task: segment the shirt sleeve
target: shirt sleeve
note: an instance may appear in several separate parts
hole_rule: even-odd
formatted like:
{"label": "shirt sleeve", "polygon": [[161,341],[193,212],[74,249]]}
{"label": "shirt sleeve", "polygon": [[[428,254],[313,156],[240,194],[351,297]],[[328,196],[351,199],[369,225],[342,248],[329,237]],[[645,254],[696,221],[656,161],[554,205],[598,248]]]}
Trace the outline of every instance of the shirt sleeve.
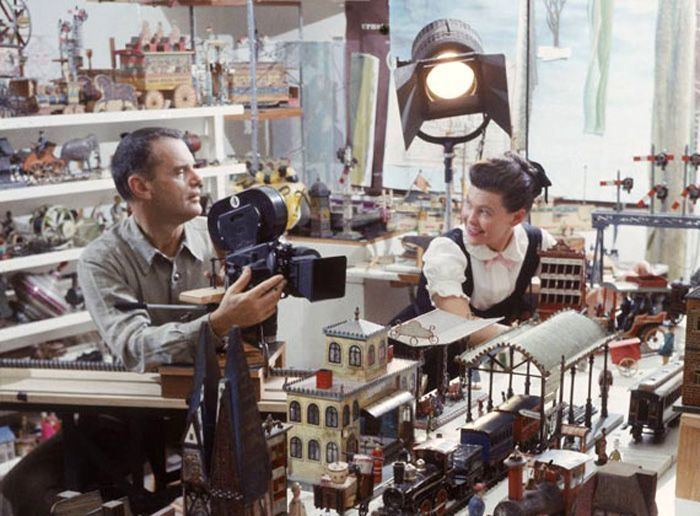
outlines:
{"label": "shirt sleeve", "polygon": [[430,244],[423,256],[423,272],[427,281],[427,289],[432,302],[432,296],[468,298],[462,289],[462,285],[466,278],[467,258],[457,244],[449,238],[443,237],[437,237]]}
{"label": "shirt sleeve", "polygon": [[120,311],[114,307],[116,302],[138,302],[136,292],[125,281],[122,274],[105,264],[92,260],[80,259],[77,267],[79,282],[83,291],[86,306],[102,338],[106,343],[115,358],[128,369],[140,372],[151,370],[159,365],[175,363],[194,363],[195,349],[201,324],[207,324],[208,330],[216,345],[221,345],[219,340],[208,325],[208,313],[188,322],[172,322],[157,326],[153,325],[147,310],[143,309]]}

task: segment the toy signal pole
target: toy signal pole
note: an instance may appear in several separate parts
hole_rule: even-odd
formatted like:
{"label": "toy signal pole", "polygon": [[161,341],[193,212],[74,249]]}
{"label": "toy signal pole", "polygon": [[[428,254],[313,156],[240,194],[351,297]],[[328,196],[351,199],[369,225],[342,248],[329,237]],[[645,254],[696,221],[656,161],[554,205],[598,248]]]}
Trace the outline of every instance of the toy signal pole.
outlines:
{"label": "toy signal pole", "polygon": [[[652,143],[651,150],[651,154],[646,156],[634,156],[632,161],[649,161],[651,166],[650,170],[651,174],[651,180],[652,190],[655,190],[657,185],[655,176],[656,166],[660,166],[662,171],[665,169],[669,162],[673,160],[674,156],[665,152],[661,152],[655,155],[655,147]],[[650,195],[650,213],[654,214],[654,197]]]}
{"label": "toy signal pole", "polygon": [[[697,198],[693,198],[694,192],[692,187],[698,188],[694,184],[689,184],[688,171],[689,173],[689,166],[693,167],[695,176],[697,175],[697,171],[700,164],[700,154],[696,153],[689,155],[689,146],[686,144],[684,154],[681,158],[684,164],[684,177],[683,182],[685,195],[682,194],[683,198],[682,209],[682,214],[685,216],[687,212],[687,205],[688,195],[689,193],[694,205]],[[697,179],[694,176],[693,182]]]}

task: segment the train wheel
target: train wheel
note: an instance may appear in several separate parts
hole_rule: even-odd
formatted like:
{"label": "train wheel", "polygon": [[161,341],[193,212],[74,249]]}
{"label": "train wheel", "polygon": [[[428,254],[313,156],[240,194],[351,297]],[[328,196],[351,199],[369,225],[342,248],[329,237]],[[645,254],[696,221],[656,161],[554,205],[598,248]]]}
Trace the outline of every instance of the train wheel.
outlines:
{"label": "train wheel", "polygon": [[195,107],[197,102],[196,93],[195,89],[191,85],[187,84],[181,84],[175,88],[173,95],[173,100],[175,108],[188,108]]}
{"label": "train wheel", "polygon": [[148,90],[144,98],[144,105],[146,109],[163,109],[165,104],[165,100],[164,96],[160,91],[156,90]]}
{"label": "train wheel", "polygon": [[626,357],[621,360],[617,365],[621,375],[628,377],[634,375],[638,370],[638,364],[636,360],[630,357]]}
{"label": "train wheel", "polygon": [[447,491],[445,488],[441,488],[438,492],[435,498],[435,514],[439,516],[443,516],[446,512],[446,507],[449,496]]}
{"label": "train wheel", "polygon": [[430,499],[425,499],[420,503],[419,508],[419,512],[420,516],[430,516],[432,511],[432,505]]}

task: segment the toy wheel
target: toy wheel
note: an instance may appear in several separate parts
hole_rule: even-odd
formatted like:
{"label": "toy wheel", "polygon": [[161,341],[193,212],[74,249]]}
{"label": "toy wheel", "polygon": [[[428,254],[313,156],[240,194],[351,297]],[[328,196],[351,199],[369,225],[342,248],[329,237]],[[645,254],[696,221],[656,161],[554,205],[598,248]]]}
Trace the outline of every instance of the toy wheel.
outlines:
{"label": "toy wheel", "polygon": [[164,96],[160,91],[156,90],[150,90],[146,92],[144,99],[144,105],[146,109],[163,109],[165,104],[165,100]]}
{"label": "toy wheel", "polygon": [[64,170],[65,164],[65,162],[59,159],[52,162],[47,166],[51,169],[50,170],[51,174],[57,176],[62,174]]}
{"label": "toy wheel", "polygon": [[664,330],[659,326],[653,326],[644,330],[641,336],[641,339],[648,349],[652,351],[658,351],[663,346],[664,340]]}
{"label": "toy wheel", "polygon": [[638,364],[636,360],[630,357],[626,357],[621,360],[617,365],[621,375],[629,377],[633,375],[637,372],[638,368]]}
{"label": "toy wheel", "polygon": [[430,516],[432,513],[432,505],[430,499],[425,499],[420,503],[419,508],[419,512],[420,516]]}
{"label": "toy wheel", "polygon": [[175,108],[181,108],[196,107],[196,92],[192,85],[186,84],[181,84],[175,88],[173,95],[173,100]]}
{"label": "toy wheel", "polygon": [[31,164],[27,169],[27,173],[33,178],[37,180],[43,179],[45,177],[46,173],[43,163],[37,162]]}
{"label": "toy wheel", "polygon": [[52,206],[46,211],[41,220],[41,233],[42,237],[52,240],[56,240],[63,242],[71,239],[75,234],[75,217],[71,211],[60,206]]}
{"label": "toy wheel", "polygon": [[446,505],[449,497],[446,488],[441,488],[438,492],[435,499],[435,515],[441,516],[446,513]]}

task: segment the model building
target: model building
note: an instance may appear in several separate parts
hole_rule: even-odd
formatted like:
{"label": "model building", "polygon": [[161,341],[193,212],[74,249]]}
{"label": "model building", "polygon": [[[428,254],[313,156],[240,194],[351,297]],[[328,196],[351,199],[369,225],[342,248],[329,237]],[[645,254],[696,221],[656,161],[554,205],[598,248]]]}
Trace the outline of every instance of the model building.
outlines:
{"label": "model building", "polygon": [[359,318],[359,310],[355,310],[355,318],[325,327],[324,367],[313,376],[286,384],[288,420],[293,426],[288,435],[290,478],[311,483],[316,482],[328,464],[346,459],[346,455],[381,445],[384,449],[410,433],[414,412],[414,392],[418,362],[412,360],[394,359],[387,343],[388,328]]}

